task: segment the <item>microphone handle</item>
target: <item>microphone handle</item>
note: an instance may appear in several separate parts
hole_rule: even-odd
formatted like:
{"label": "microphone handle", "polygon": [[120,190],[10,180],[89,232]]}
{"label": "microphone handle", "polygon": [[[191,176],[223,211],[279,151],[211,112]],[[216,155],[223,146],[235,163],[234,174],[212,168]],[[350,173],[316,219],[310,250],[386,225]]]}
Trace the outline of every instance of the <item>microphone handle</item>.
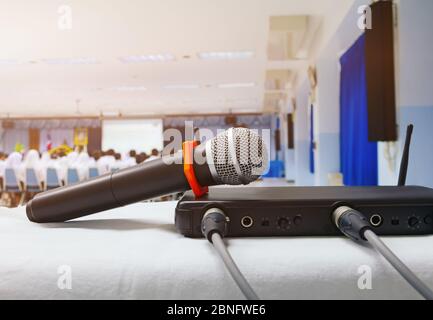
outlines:
{"label": "microphone handle", "polygon": [[[185,191],[190,189],[188,182],[183,171],[182,152],[175,155],[177,164],[167,165],[164,159],[157,159],[95,178],[84,182],[59,188],[38,194],[27,204],[26,212],[30,221],[39,223],[62,222],[106,210],[111,209],[144,200],[172,193]],[[198,180],[201,185],[206,186],[215,184],[207,164],[200,165],[194,164],[194,169]],[[197,148],[199,153],[203,148]]]}

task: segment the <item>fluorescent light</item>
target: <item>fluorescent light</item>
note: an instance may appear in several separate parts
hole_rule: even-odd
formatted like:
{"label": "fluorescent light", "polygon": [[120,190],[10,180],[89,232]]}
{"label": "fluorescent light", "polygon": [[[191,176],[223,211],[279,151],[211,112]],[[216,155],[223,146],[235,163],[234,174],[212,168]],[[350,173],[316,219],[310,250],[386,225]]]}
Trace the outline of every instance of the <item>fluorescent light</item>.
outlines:
{"label": "fluorescent light", "polygon": [[42,62],[52,65],[75,65],[92,64],[96,64],[100,62],[97,59],[93,58],[58,58],[54,59],[42,59]]}
{"label": "fluorescent light", "polygon": [[116,87],[115,90],[120,91],[130,92],[133,91],[146,91],[147,89],[146,87],[142,86],[119,86],[121,87]]}
{"label": "fluorescent light", "polygon": [[128,111],[127,116],[136,117],[141,117],[145,116],[147,117],[151,116],[155,116],[155,118],[159,118],[160,117],[160,113],[154,112],[142,112],[138,113],[132,112],[133,113],[129,112]]}
{"label": "fluorescent light", "polygon": [[235,109],[237,113],[254,113],[261,112],[261,111],[260,107],[256,107],[258,108],[237,108]]}
{"label": "fluorescent light", "polygon": [[203,60],[227,60],[242,59],[246,59],[251,58],[254,56],[254,52],[250,51],[240,51],[226,52],[220,51],[222,52],[206,52],[198,53],[198,57]]}
{"label": "fluorescent light", "polygon": [[199,85],[195,84],[175,84],[171,85],[165,85],[161,87],[164,89],[198,89],[199,87]]}
{"label": "fluorescent light", "polygon": [[16,60],[12,59],[0,59],[0,65],[16,65],[20,64],[20,62]]}
{"label": "fluorescent light", "polygon": [[250,88],[255,86],[255,83],[253,82],[248,82],[246,83],[228,83],[220,84],[219,83],[218,88]]}
{"label": "fluorescent light", "polygon": [[165,53],[163,54],[158,54],[140,55],[128,56],[124,57],[120,57],[119,60],[125,63],[132,63],[153,62],[162,62],[171,61],[175,60],[175,56],[171,54]]}
{"label": "fluorescent light", "polygon": [[114,111],[105,111],[101,112],[102,116],[109,117],[116,117],[120,116],[120,112],[116,111],[118,112]]}

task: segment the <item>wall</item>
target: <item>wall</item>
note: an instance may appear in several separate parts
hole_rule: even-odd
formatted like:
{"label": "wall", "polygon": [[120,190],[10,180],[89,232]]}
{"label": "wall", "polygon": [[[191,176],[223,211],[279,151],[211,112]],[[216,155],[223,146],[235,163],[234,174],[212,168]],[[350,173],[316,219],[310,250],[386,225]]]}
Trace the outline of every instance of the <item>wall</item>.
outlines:
{"label": "wall", "polygon": [[[413,136],[407,182],[408,184],[421,185],[433,187],[433,88],[432,84],[433,66],[433,39],[431,35],[433,28],[433,0],[401,0],[397,2],[398,31],[396,35],[397,41],[397,68],[398,72],[397,91],[399,130],[399,140],[397,144],[397,158],[400,159],[404,141],[406,126],[411,123],[415,125]],[[391,184],[398,178],[398,159],[396,170],[392,171],[384,165],[380,169],[380,184]],[[382,155],[383,161],[383,150],[379,150]]]}
{"label": "wall", "polygon": [[[433,0],[400,0],[396,2],[397,11],[396,48],[397,118],[399,126],[399,140],[395,143],[379,143],[378,147],[379,179],[379,185],[394,185],[397,181],[402,148],[404,141],[406,127],[410,122],[415,125],[412,143],[411,154],[407,183],[433,187],[433,90],[431,77],[433,73],[433,42],[430,34],[433,29]],[[318,79],[317,98],[318,106],[316,116],[316,140],[318,148],[316,152],[316,173],[314,179],[315,185],[327,185],[327,173],[339,171],[340,160],[339,153],[339,91],[340,79],[339,58],[363,32],[357,27],[358,16],[357,7],[370,2],[363,0],[356,0],[335,34],[318,56],[316,63]]]}
{"label": "wall", "polygon": [[[433,29],[433,1],[429,0],[395,0],[397,9],[396,50],[397,118],[399,126],[399,140],[395,143],[379,143],[378,147],[379,179],[379,185],[393,185],[397,183],[400,160],[405,136],[406,127],[410,122],[415,125],[413,137],[407,183],[433,187],[433,90],[431,78],[433,74],[433,42],[430,34]],[[317,129],[316,139],[318,147],[316,154],[316,166],[315,185],[327,185],[327,173],[339,171],[339,98],[340,72],[338,59],[357,38],[362,32],[357,26],[358,13],[356,8],[370,1],[356,0],[330,42],[319,55],[316,62],[318,78],[317,98],[318,105],[316,117]]]}
{"label": "wall", "polygon": [[309,128],[308,113],[308,100],[310,89],[308,80],[304,80],[297,90],[296,101],[296,110],[294,122],[295,124],[294,128],[295,146],[294,154],[295,164],[295,184],[301,186],[307,186],[314,185],[314,174],[311,174],[309,170],[309,155],[310,141],[308,129]]}

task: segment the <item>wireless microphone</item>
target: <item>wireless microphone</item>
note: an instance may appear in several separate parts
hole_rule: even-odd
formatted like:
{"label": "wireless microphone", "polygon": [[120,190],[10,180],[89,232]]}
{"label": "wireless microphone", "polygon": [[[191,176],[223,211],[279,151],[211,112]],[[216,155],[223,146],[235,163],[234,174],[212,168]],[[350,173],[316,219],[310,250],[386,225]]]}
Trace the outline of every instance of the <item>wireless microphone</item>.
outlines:
{"label": "wireless microphone", "polygon": [[[185,191],[192,188],[191,179],[185,170],[186,156],[185,152],[179,152],[172,156],[167,156],[108,174],[80,183],[51,190],[37,195],[28,203],[26,208],[27,216],[30,221],[39,223],[62,222],[106,210],[172,193]],[[209,186],[222,184],[237,185],[250,183],[260,177],[268,167],[268,157],[266,147],[260,136],[253,131],[245,128],[233,128],[194,148],[191,165],[193,180],[200,186]],[[194,159],[200,159],[205,160],[200,163]]]}

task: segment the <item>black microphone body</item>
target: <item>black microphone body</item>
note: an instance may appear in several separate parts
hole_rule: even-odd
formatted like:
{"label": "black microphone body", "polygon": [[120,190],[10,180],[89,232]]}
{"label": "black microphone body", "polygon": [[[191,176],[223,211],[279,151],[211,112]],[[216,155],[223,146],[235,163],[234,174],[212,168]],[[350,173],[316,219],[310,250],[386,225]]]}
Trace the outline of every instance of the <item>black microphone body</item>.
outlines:
{"label": "black microphone body", "polygon": [[[184,174],[183,159],[182,151],[169,158],[166,157],[142,163],[135,166],[104,175],[84,182],[59,188],[38,194],[27,204],[27,215],[30,221],[40,223],[62,222],[102,211],[172,193],[185,191],[191,189]],[[199,164],[194,162],[193,166],[198,183],[203,186],[209,186],[217,184],[214,180],[207,163]],[[201,153],[202,156],[205,152],[204,146],[200,145],[194,149],[194,154]]]}
{"label": "black microphone body", "polygon": [[[185,191],[191,188],[185,175],[183,152],[178,152],[172,156],[168,156],[144,163],[95,178],[88,181],[63,187],[36,195],[27,205],[26,212],[30,221],[39,223],[62,222],[106,210],[172,193]],[[222,184],[233,185],[247,184],[258,179],[262,175],[268,164],[268,158],[265,144],[260,136],[251,130],[244,128],[231,128],[193,149],[194,154],[192,164],[195,177],[200,186],[210,186]]]}

